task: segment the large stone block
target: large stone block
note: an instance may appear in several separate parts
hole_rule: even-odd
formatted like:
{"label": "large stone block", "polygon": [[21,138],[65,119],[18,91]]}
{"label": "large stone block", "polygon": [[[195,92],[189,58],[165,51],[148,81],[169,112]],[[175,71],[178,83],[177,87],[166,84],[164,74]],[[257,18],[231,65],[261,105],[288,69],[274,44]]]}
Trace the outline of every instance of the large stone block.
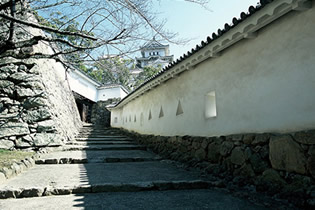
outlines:
{"label": "large stone block", "polygon": [[267,170],[263,172],[262,177],[261,177],[264,182],[266,183],[275,184],[283,186],[287,183],[281,178],[281,177],[278,172],[272,169],[267,169]]}
{"label": "large stone block", "polygon": [[256,134],[254,141],[250,144],[255,145],[262,145],[267,144],[270,138],[270,135],[268,134],[258,134],[257,136]]}
{"label": "large stone block", "polygon": [[16,83],[23,82],[31,81],[35,79],[34,75],[23,72],[17,72],[13,74],[8,77],[8,79]]}
{"label": "large stone block", "polygon": [[19,98],[32,97],[38,96],[42,94],[44,92],[41,90],[39,90],[27,88],[18,88],[17,91],[17,95]]}
{"label": "large stone block", "polygon": [[210,143],[212,144],[209,144],[208,148],[208,152],[207,156],[209,161],[213,163],[215,163],[219,162],[220,158],[220,145],[219,145],[215,143]]}
{"label": "large stone block", "polygon": [[250,156],[249,159],[250,162],[254,171],[257,173],[261,173],[266,170],[269,166],[268,163],[261,159],[260,155],[256,154],[254,154]]}
{"label": "large stone block", "polygon": [[15,144],[17,148],[26,148],[31,147],[32,143],[33,142],[25,141],[24,139],[20,138],[16,140],[15,139]]}
{"label": "large stone block", "polygon": [[[7,65],[0,68],[0,72],[12,74],[17,72],[18,68],[16,65],[12,64],[11,65]],[[3,59],[0,59],[0,63],[7,63],[11,62],[8,60],[10,59],[6,57],[6,58],[2,60]]]}
{"label": "large stone block", "polygon": [[45,99],[41,97],[31,97],[26,99],[25,98],[23,105],[24,108],[29,109],[33,108],[38,107],[48,106],[49,104],[47,100],[48,99]]}
{"label": "large stone block", "polygon": [[34,139],[34,145],[38,147],[49,146],[60,146],[64,143],[62,143],[62,139],[60,135],[59,134],[49,133],[37,133],[33,139]]}
{"label": "large stone block", "polygon": [[312,131],[307,131],[297,132],[294,136],[295,140],[300,143],[304,144],[308,144],[313,145],[315,144],[315,130],[310,130]]}
{"label": "large stone block", "polygon": [[42,121],[38,123],[37,131],[41,133],[42,132],[46,132],[55,131],[56,129],[55,125],[56,127],[56,125],[54,121],[52,120],[45,120],[47,121]]}
{"label": "large stone block", "polygon": [[27,116],[25,118],[26,121],[31,123],[32,122],[36,122],[46,120],[50,118],[51,116],[50,112],[46,109],[40,109],[36,110],[30,111],[27,113]]}
{"label": "large stone block", "polygon": [[14,87],[14,83],[6,80],[0,80],[0,89],[11,87]]}
{"label": "large stone block", "polygon": [[14,143],[12,141],[8,140],[0,140],[0,149],[10,149],[14,147]]}
{"label": "large stone block", "polygon": [[231,156],[231,162],[234,164],[238,165],[242,165],[245,161],[245,156],[244,152],[241,147],[237,147],[233,149]]}
{"label": "large stone block", "polygon": [[282,135],[284,136],[276,136],[271,138],[269,145],[270,150],[269,157],[273,168],[280,170],[284,170],[290,172],[295,172],[303,174],[307,173],[306,172],[306,167],[305,169],[306,162],[306,158],[300,145],[293,140],[291,136],[287,135]]}
{"label": "large stone block", "polygon": [[201,148],[196,151],[194,156],[199,160],[204,160],[206,157],[206,151],[203,149]]}
{"label": "large stone block", "polygon": [[220,154],[223,156],[227,156],[232,150],[234,146],[233,142],[227,141],[226,141],[222,143],[220,150]]}
{"label": "large stone block", "polygon": [[30,134],[29,127],[28,129],[28,124],[24,123],[14,122],[10,122],[6,123],[0,127],[0,138],[10,136],[18,136]]}
{"label": "large stone block", "polygon": [[307,162],[307,166],[308,170],[314,179],[315,177],[315,155],[312,155],[312,156],[308,158]]}

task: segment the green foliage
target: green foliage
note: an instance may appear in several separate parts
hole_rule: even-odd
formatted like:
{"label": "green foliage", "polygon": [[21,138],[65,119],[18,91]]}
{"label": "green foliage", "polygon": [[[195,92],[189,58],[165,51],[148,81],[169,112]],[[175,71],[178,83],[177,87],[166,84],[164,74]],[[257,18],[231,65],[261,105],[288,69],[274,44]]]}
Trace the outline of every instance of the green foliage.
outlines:
{"label": "green foliage", "polygon": [[30,157],[35,154],[34,152],[30,152],[16,151],[12,151],[0,149],[0,169],[4,167],[9,167],[13,162],[25,159],[25,158]]}
{"label": "green foliage", "polygon": [[147,66],[145,67],[144,67],[142,72],[135,78],[135,82],[134,86],[135,88],[142,84],[143,83],[148,79],[156,74],[161,70],[161,66],[156,67],[152,66]]}
{"label": "green foliage", "polygon": [[133,60],[129,59],[123,59],[119,57],[113,57],[111,58],[103,59],[99,59],[98,61],[93,64],[93,68],[86,72],[91,76],[100,82],[104,84],[119,84],[124,86],[129,89],[130,73],[130,68],[133,62]]}

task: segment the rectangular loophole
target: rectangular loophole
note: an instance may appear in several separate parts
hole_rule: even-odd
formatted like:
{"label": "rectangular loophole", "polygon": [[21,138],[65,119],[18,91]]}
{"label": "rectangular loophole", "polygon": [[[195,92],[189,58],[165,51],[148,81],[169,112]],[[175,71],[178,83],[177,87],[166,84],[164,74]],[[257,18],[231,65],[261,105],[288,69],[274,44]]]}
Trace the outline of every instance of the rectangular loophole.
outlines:
{"label": "rectangular loophole", "polygon": [[216,104],[216,100],[215,91],[210,91],[212,92],[207,93],[205,97],[205,117],[206,119],[216,117],[217,115]]}

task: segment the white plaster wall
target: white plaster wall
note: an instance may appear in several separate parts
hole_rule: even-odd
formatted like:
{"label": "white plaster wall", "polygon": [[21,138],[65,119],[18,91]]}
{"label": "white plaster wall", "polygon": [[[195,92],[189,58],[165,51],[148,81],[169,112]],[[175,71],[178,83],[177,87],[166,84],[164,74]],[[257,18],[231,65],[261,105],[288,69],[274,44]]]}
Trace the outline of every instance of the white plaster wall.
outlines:
{"label": "white plaster wall", "polygon": [[[156,54],[157,56],[156,52],[160,53],[157,55],[162,56],[165,56],[165,50],[163,49],[155,49],[153,50],[145,51],[145,57],[148,57],[154,55],[152,53],[155,52],[155,56]],[[151,54],[150,56],[149,53],[151,53]]]}
{"label": "white plaster wall", "polygon": [[[315,129],[315,99],[314,95],[315,87],[315,7],[307,11],[299,13],[290,13],[268,26],[260,30],[256,38],[243,40],[224,51],[220,57],[206,60],[194,69],[186,71],[176,78],[170,80],[128,103],[122,108],[112,110],[111,126],[119,127],[145,134],[166,135],[183,135],[212,136],[242,133],[283,132],[311,129]],[[205,95],[211,91],[215,91],[217,107],[217,117],[205,119]],[[180,100],[184,113],[176,117],[177,101]],[[163,107],[164,117],[158,118],[161,106]],[[152,114],[152,119],[148,121],[150,109]],[[141,123],[141,114],[143,114],[143,122]],[[127,122],[121,121],[127,118]],[[136,122],[133,121],[136,115]],[[114,121],[117,116],[117,123]]]}
{"label": "white plaster wall", "polygon": [[97,101],[97,90],[95,84],[94,84],[83,78],[77,73],[72,71],[68,73],[68,79],[71,90],[91,100],[95,102]]}
{"label": "white plaster wall", "polygon": [[120,87],[116,87],[114,88],[109,88],[99,89],[98,92],[98,101],[105,101],[112,98],[122,98],[126,96],[126,94],[121,93],[123,92]]}
{"label": "white plaster wall", "polygon": [[120,89],[120,97],[121,99],[125,98],[128,94],[121,88]]}

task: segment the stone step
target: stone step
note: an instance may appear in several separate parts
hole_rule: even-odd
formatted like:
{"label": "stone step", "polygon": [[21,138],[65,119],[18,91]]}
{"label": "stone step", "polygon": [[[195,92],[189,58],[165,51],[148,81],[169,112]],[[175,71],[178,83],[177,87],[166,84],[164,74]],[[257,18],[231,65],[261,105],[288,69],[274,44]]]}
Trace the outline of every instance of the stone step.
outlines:
{"label": "stone step", "polygon": [[69,165],[60,164],[56,165],[37,165],[21,175],[11,179],[0,185],[0,198],[25,197],[29,197],[54,194],[61,195],[67,193],[100,192],[125,191],[128,189],[131,191],[144,190],[182,189],[201,188],[205,188],[209,187],[208,182],[200,178],[198,173],[178,168],[163,161],[153,161],[149,162],[112,163],[69,164]]}
{"label": "stone step", "polygon": [[64,151],[68,151],[85,150],[146,150],[146,147],[137,145],[93,145],[89,146],[71,145],[66,145],[62,147],[63,152]]}
{"label": "stone step", "polygon": [[109,138],[105,137],[78,137],[80,138],[75,138],[76,141],[132,141],[132,139],[125,137],[107,137]]}
{"label": "stone step", "polygon": [[97,210],[104,209],[126,209],[130,210],[149,209],[159,210],[172,209],[178,210],[183,209],[205,209],[228,210],[237,210],[242,209],[253,210],[276,209],[272,207],[266,208],[260,205],[254,204],[244,199],[238,198],[220,189],[197,189],[193,190],[181,190],[159,191],[126,192],[89,193],[64,195],[44,197],[37,197],[25,199],[8,199],[0,201],[0,205],[2,209],[11,210],[21,209],[21,208],[30,210],[37,209],[64,209],[68,210],[73,209],[93,209]]}
{"label": "stone step", "polygon": [[89,131],[81,131],[80,134],[83,134],[88,133],[86,134],[94,133],[109,134],[123,134],[120,132],[113,132],[101,130],[97,131],[98,130],[93,130]]}
{"label": "stone step", "polygon": [[125,183],[109,183],[93,184],[74,186],[51,186],[43,187],[21,188],[12,188],[0,189],[0,199],[17,198],[26,198],[47,196],[64,195],[74,194],[91,193],[116,192],[129,192],[152,191],[181,190],[202,189],[206,189],[217,186],[217,182],[214,182],[202,180],[187,180],[167,181],[163,181],[159,180],[154,182],[148,181],[143,182]]}
{"label": "stone step", "polygon": [[108,138],[106,139],[111,138],[127,138],[129,137],[119,135],[115,136],[111,135],[78,135],[80,136],[76,136],[76,138]]}
{"label": "stone step", "polygon": [[34,162],[39,165],[42,164],[77,164],[96,163],[108,163],[127,162],[136,162],[155,161],[159,161],[163,159],[160,157],[148,158],[138,157],[126,158],[112,157],[108,157],[106,158],[100,159],[96,159],[76,158],[57,158],[43,159],[39,159]]}
{"label": "stone step", "polygon": [[88,141],[77,141],[67,142],[67,145],[126,145],[135,144],[131,141],[101,141],[103,140],[95,141],[92,140]]}
{"label": "stone step", "polygon": [[146,161],[151,159],[156,160],[160,159],[160,156],[155,155],[155,154],[148,151],[142,150],[107,150],[102,151],[92,150],[82,151],[62,151],[45,154],[42,154],[39,159],[42,160],[49,160],[45,163],[59,164],[66,163],[78,163],[86,161],[89,162],[102,162],[106,161],[107,162],[111,161],[112,162],[116,160],[116,162],[120,161],[121,162],[125,161],[126,162],[134,162],[142,160]]}

